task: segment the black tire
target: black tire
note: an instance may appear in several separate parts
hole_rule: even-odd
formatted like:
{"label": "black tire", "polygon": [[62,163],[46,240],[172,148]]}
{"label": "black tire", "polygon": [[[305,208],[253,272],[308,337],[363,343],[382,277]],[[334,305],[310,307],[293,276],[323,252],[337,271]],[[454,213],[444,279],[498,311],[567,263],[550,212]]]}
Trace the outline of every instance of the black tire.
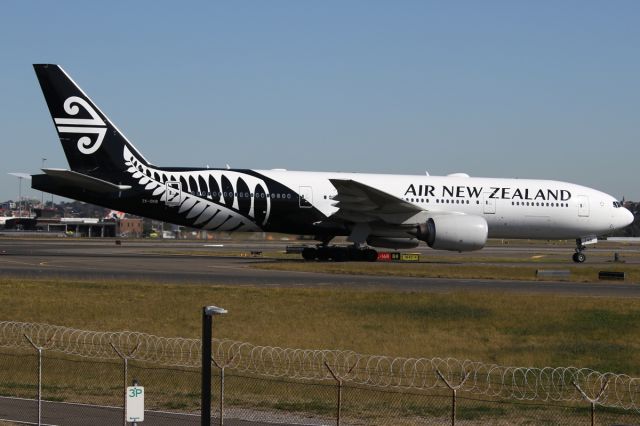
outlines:
{"label": "black tire", "polygon": [[317,254],[317,250],[315,248],[309,247],[305,247],[302,252],[302,256],[305,261],[312,261],[316,259]]}
{"label": "black tire", "polygon": [[331,250],[331,257],[333,261],[338,262],[343,262],[347,260],[348,260],[348,258],[346,250],[342,248],[336,247]]}
{"label": "black tire", "polygon": [[363,259],[363,251],[358,249],[352,248],[348,248],[346,252],[346,256],[349,261],[355,261],[355,262],[364,260]]}
{"label": "black tire", "polygon": [[325,247],[321,247],[317,249],[317,259],[321,261],[326,261],[331,257],[331,253],[329,249]]}
{"label": "black tire", "polygon": [[364,250],[364,259],[367,261],[372,262],[376,262],[377,260],[378,254],[376,250],[372,249],[368,249]]}
{"label": "black tire", "polygon": [[586,260],[586,255],[583,253],[576,253],[576,258],[578,263],[584,263]]}

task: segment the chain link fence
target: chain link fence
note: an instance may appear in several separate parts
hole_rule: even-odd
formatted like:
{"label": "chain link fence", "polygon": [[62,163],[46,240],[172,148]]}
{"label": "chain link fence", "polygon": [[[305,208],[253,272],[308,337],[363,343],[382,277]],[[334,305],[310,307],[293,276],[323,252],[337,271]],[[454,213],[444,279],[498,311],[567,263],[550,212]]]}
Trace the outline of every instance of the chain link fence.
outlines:
{"label": "chain link fence", "polygon": [[[248,343],[213,339],[212,415],[218,423],[223,409],[223,419],[230,424],[257,422],[280,424],[469,424],[640,424],[640,378],[573,367],[539,368],[510,367],[450,358],[407,358],[367,355],[346,351],[292,349],[252,345]],[[151,424],[199,424],[201,340],[197,339],[167,338],[133,332],[98,332],[34,323],[0,322],[0,417],[13,421],[55,424],[123,424],[124,387],[136,380],[145,387],[145,416]],[[44,402],[38,410],[38,394]]]}

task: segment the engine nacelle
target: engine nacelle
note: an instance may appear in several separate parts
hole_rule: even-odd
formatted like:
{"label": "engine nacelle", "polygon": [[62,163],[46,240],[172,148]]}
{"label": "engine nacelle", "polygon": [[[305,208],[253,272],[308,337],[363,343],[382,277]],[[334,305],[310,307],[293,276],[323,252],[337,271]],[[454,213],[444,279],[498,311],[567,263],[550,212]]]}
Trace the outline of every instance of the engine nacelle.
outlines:
{"label": "engine nacelle", "polygon": [[419,241],[414,238],[408,238],[386,237],[370,236],[367,240],[367,244],[374,247],[386,248],[395,249],[408,249],[417,247],[419,245]]}
{"label": "engine nacelle", "polygon": [[462,251],[470,251],[482,249],[486,243],[488,232],[488,226],[486,221],[483,217],[467,215],[442,215],[429,218],[426,223],[418,225],[416,233],[416,238],[426,242],[430,248],[441,250]]}

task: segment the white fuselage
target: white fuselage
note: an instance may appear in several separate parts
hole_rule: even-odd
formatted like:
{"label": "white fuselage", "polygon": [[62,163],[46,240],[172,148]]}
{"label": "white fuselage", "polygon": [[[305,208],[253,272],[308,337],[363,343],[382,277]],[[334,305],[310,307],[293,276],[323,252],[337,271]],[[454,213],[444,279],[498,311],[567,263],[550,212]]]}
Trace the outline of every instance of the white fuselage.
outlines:
{"label": "white fuselage", "polygon": [[257,171],[295,190],[311,192],[306,199],[328,217],[337,211],[333,198],[337,193],[329,179],[349,179],[368,185],[420,207],[433,215],[440,213],[458,213],[481,216],[487,220],[490,238],[565,239],[599,235],[627,225],[634,219],[627,209],[621,207],[614,197],[594,189],[565,182],[545,180],[485,178],[450,176],[432,176],[313,172],[274,170],[261,170]]}

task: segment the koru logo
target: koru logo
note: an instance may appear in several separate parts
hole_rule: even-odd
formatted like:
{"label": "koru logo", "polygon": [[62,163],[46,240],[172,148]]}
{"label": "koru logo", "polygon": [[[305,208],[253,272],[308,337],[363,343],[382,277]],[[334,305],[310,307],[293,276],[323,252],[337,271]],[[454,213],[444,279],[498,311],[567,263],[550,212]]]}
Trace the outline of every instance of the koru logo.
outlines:
{"label": "koru logo", "polygon": [[[70,133],[85,134],[85,135],[79,138],[77,145],[79,151],[84,154],[93,154],[100,148],[107,130],[105,122],[99,116],[89,103],[77,96],[71,96],[64,101],[64,110],[68,115],[73,116],[77,115],[80,111],[79,106],[81,106],[92,118],[54,118],[57,128],[60,133]],[[94,134],[98,137],[94,143],[86,134]]]}

